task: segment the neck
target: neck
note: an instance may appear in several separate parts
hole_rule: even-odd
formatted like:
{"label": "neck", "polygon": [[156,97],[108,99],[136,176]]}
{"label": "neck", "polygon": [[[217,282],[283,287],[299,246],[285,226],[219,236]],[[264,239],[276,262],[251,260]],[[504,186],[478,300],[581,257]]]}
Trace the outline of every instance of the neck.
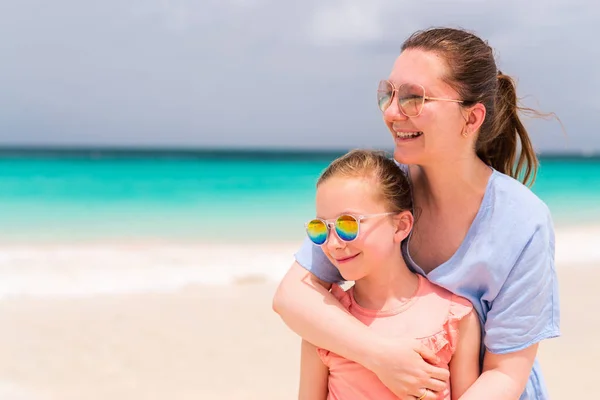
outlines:
{"label": "neck", "polygon": [[429,207],[443,208],[441,206],[455,207],[459,204],[463,204],[465,199],[473,199],[474,194],[482,195],[485,191],[490,176],[492,172],[491,168],[484,163],[474,153],[468,156],[449,159],[441,159],[429,164],[415,166],[410,170],[416,172],[414,177],[416,192],[414,197],[419,197],[420,206],[425,204]]}
{"label": "neck", "polygon": [[392,257],[387,257],[385,264],[380,265],[371,273],[367,276],[356,281],[354,287],[354,297],[356,302],[362,307],[373,310],[386,310],[393,309],[404,303],[414,295],[418,286],[418,278],[416,274],[409,270],[399,250],[398,253]]}

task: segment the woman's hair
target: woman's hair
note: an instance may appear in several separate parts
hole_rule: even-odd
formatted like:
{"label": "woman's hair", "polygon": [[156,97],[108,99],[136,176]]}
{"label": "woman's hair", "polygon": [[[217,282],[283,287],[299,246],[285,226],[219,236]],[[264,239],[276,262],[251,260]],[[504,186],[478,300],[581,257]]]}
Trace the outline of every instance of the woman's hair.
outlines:
{"label": "woman's hair", "polygon": [[389,209],[391,212],[412,211],[412,196],[409,182],[405,174],[399,166],[389,157],[384,152],[371,150],[353,150],[334,160],[322,173],[317,182],[317,187],[328,179],[333,177],[354,178],[359,178],[371,180],[375,184],[380,195],[380,199],[386,202]]}
{"label": "woman's hair", "polygon": [[[409,49],[418,49],[436,53],[446,61],[448,73],[444,80],[457,91],[467,107],[481,102],[486,108],[486,115],[476,142],[476,153],[481,160],[495,169],[517,179],[521,178],[524,184],[533,184],[539,163],[527,131],[518,115],[518,111],[524,111],[536,116],[549,116],[554,114],[542,114],[531,109],[517,106],[517,98],[515,84],[512,78],[502,73],[497,68],[492,49],[489,45],[477,36],[464,30],[448,28],[433,28],[415,32],[402,44],[402,51]],[[518,147],[520,141],[520,153]]]}

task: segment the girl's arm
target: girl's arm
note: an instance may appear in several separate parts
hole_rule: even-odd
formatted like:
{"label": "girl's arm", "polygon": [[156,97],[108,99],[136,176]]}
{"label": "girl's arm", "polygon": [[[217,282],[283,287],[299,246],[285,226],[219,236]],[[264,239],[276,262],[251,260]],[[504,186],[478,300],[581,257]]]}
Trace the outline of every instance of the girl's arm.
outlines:
{"label": "girl's arm", "polygon": [[328,393],[328,381],[329,371],[327,367],[320,358],[317,352],[317,348],[313,345],[303,340],[301,346],[301,359],[300,380],[298,400],[326,400]]}
{"label": "girl's arm", "polygon": [[459,336],[455,351],[449,365],[450,372],[451,394],[452,400],[463,399],[462,396],[467,390],[478,378],[480,374],[480,353],[481,331],[478,317],[476,311],[473,310],[460,321],[458,328]]}
{"label": "girl's arm", "polygon": [[537,353],[538,344],[534,344],[526,349],[512,353],[499,355],[486,351],[484,358],[483,373],[477,380],[459,400],[478,400],[484,398],[487,400],[518,400],[524,391],[531,370]]}
{"label": "girl's arm", "polygon": [[438,393],[445,389],[448,378],[448,370],[428,364],[424,359],[437,364],[437,356],[418,341],[413,339],[400,340],[382,337],[371,330],[351,315],[347,311],[329,291],[331,284],[322,281],[295,262],[280,283],[273,301],[273,308],[290,328],[305,340],[364,366],[374,372],[385,385],[401,399],[411,395],[418,398],[425,388]]}

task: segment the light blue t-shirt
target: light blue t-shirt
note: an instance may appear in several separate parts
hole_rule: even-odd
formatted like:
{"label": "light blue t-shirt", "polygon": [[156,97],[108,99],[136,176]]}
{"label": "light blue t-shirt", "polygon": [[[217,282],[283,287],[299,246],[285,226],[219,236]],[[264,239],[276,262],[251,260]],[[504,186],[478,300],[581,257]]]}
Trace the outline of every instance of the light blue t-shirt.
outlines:
{"label": "light blue t-shirt", "polygon": [[[407,265],[416,272],[427,277],[431,281],[471,301],[479,315],[482,326],[483,343],[490,352],[500,354],[515,352],[526,348],[542,340],[559,336],[559,300],[557,279],[554,262],[555,244],[553,224],[548,207],[525,186],[511,177],[493,170],[479,210],[463,242],[451,258],[427,274],[413,261],[408,251],[408,240],[403,241],[402,249]],[[296,256],[298,263],[322,280],[329,282],[339,282],[343,280],[337,268],[326,258],[321,248],[306,239]],[[544,400],[549,398],[537,359],[520,400]]]}

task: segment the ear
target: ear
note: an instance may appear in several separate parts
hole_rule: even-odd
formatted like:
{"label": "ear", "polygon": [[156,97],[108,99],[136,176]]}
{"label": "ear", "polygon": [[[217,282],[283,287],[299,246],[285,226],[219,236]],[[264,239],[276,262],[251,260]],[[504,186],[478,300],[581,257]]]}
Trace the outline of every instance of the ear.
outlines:
{"label": "ear", "polygon": [[465,128],[466,136],[470,136],[478,131],[483,123],[485,119],[486,113],[486,108],[482,103],[478,103],[473,106],[465,110],[465,119],[466,123]]}
{"label": "ear", "polygon": [[401,243],[405,238],[409,236],[414,224],[414,219],[413,214],[409,211],[404,211],[397,214],[394,218],[395,225],[394,242]]}

